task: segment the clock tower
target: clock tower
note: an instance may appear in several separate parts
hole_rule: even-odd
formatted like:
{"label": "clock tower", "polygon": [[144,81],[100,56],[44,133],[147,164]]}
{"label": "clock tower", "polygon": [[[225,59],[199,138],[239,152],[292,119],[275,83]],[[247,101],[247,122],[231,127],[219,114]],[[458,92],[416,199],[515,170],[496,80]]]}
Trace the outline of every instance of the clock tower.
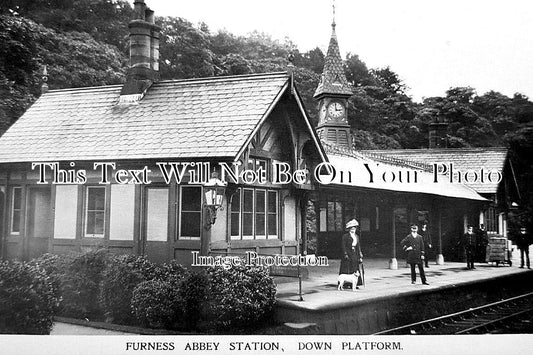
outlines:
{"label": "clock tower", "polygon": [[313,96],[317,102],[319,115],[319,122],[316,130],[320,139],[333,144],[350,149],[352,149],[352,138],[350,132],[350,127],[347,120],[347,100],[353,93],[352,89],[346,78],[338,44],[335,28],[336,26],[335,21],[333,18],[332,29],[332,33],[320,82]]}

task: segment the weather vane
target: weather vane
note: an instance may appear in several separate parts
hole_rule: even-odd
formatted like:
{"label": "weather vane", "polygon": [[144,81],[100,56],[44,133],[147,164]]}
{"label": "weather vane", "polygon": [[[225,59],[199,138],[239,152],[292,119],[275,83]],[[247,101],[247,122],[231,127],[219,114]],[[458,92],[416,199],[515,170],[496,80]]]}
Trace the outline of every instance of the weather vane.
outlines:
{"label": "weather vane", "polygon": [[332,26],[333,26],[337,25],[335,23],[335,0],[333,0],[333,6],[332,4],[333,10],[333,19]]}

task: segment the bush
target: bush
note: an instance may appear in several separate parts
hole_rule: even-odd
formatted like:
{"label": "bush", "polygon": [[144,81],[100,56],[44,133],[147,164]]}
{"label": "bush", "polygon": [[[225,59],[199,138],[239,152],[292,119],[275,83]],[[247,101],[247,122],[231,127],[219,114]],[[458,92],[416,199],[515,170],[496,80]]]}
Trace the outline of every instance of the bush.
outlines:
{"label": "bush", "polygon": [[100,291],[100,284],[102,280],[102,276],[107,264],[109,258],[107,249],[98,249],[77,255],[63,256],[63,273],[60,277],[61,283],[61,294],[62,298],[61,307],[61,315],[79,318],[84,318],[97,319],[102,318],[103,314],[101,307],[97,301]]}
{"label": "bush", "polygon": [[53,324],[53,318],[58,302],[58,300],[54,294],[54,289],[50,278],[43,269],[35,265],[29,263],[11,262],[0,262],[0,333],[33,334],[49,334]]}
{"label": "bush", "polygon": [[205,271],[201,271],[197,272],[190,272],[186,273],[179,287],[179,293],[183,306],[183,321],[186,329],[192,330],[196,330],[199,324],[206,316],[207,310],[206,312],[209,287],[209,281],[208,276]]}
{"label": "bush", "polygon": [[219,329],[235,328],[239,329],[252,328],[262,323],[261,321],[271,317],[274,309],[276,292],[275,285],[266,268],[239,266],[235,266],[226,270],[223,268],[213,268],[209,269],[210,281],[210,297],[209,301],[210,307],[210,319],[215,327]]}
{"label": "bush", "polygon": [[143,256],[129,255],[121,255],[112,257],[106,269],[103,273],[99,301],[102,308],[108,321],[125,324],[135,324],[135,317],[132,311],[131,302],[133,291],[141,282],[153,279],[156,272],[155,265]]}
{"label": "bush", "polygon": [[154,279],[165,281],[173,283],[176,287],[180,284],[188,270],[180,264],[175,260],[172,260],[169,262],[161,265],[155,268]]}
{"label": "bush", "polygon": [[143,281],[134,289],[131,301],[131,307],[138,321],[144,326],[152,328],[178,329],[183,317],[183,301],[179,294],[179,291],[172,282],[157,280]]}
{"label": "bush", "polygon": [[55,254],[46,253],[39,257],[30,261],[31,265],[41,268],[46,274],[50,279],[53,289],[54,296],[61,301],[61,279],[64,272],[65,266],[65,259]]}

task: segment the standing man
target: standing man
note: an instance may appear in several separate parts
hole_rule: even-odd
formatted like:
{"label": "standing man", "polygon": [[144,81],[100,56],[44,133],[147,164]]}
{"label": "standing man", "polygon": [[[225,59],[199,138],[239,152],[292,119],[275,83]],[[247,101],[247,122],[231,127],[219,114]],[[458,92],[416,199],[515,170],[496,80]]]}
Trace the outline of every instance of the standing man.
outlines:
{"label": "standing man", "polygon": [[424,221],[422,225],[420,233],[419,233],[422,237],[422,238],[424,245],[424,249],[425,253],[424,258],[424,263],[426,268],[429,268],[429,265],[430,253],[432,249],[431,235],[430,234],[427,221]]}
{"label": "standing man", "polygon": [[411,224],[411,233],[400,242],[402,246],[404,251],[407,251],[407,263],[410,264],[411,270],[411,278],[412,284],[416,284],[416,271],[415,266],[418,265],[421,280],[423,285],[429,285],[426,280],[426,279],[423,267],[424,253],[424,244],[422,238],[418,233],[418,226],[415,224]]}
{"label": "standing man", "polygon": [[520,250],[521,260],[521,264],[520,268],[524,268],[524,255],[525,253],[526,261],[526,265],[529,270],[530,268],[529,250],[530,240],[529,236],[526,232],[526,228],[525,227],[521,227],[520,229],[520,233],[518,234],[516,242],[517,246]]}
{"label": "standing man", "polygon": [[478,261],[481,262],[485,263],[486,261],[486,251],[488,243],[488,235],[485,229],[485,228],[484,224],[480,224],[478,233],[477,234],[476,239],[478,247],[477,250]]}
{"label": "standing man", "polygon": [[474,233],[473,232],[473,226],[469,225],[467,229],[467,232],[463,235],[462,242],[465,250],[467,265],[467,269],[475,269],[474,264],[474,258],[476,246],[476,237]]}

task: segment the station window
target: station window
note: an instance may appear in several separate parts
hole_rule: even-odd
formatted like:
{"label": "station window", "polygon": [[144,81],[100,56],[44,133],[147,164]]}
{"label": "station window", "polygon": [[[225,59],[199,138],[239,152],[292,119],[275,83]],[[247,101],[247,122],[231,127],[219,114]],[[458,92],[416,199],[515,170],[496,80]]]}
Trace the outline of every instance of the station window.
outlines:
{"label": "station window", "polygon": [[232,199],[231,208],[231,235],[232,239],[274,239],[278,238],[279,223],[278,202],[278,192],[274,190],[246,188],[238,188]]}
{"label": "station window", "polygon": [[104,234],[106,200],[105,195],[105,187],[87,187],[85,227],[85,237],[96,237],[103,238]]}
{"label": "station window", "polygon": [[20,222],[22,211],[22,187],[13,187],[12,192],[12,201],[11,205],[12,207],[11,230],[11,234],[20,234]]}
{"label": "station window", "polygon": [[199,239],[200,237],[201,226],[202,190],[200,186],[181,186],[180,203],[180,219],[179,217],[180,225],[180,239]]}
{"label": "station window", "polygon": [[320,231],[323,232],[327,231],[332,232],[339,232],[344,231],[345,223],[349,220],[355,217],[356,213],[355,206],[352,202],[343,200],[333,197],[329,197],[328,199],[321,202],[320,209]]}

